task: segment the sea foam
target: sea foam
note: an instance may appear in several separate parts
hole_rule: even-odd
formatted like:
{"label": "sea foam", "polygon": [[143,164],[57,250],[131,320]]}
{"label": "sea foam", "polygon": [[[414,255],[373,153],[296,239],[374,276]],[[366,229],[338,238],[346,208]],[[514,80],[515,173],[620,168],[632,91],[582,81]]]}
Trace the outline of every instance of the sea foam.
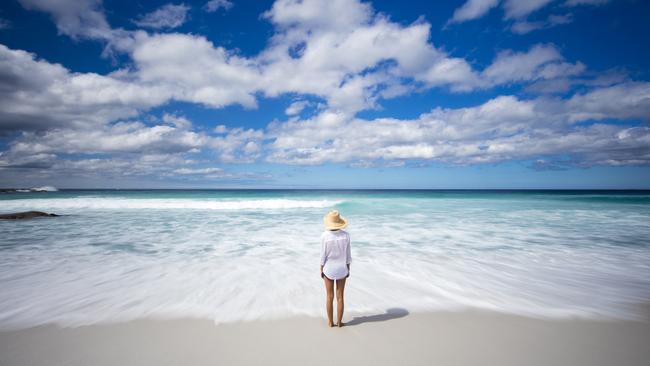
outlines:
{"label": "sea foam", "polygon": [[71,326],[149,318],[198,317],[224,322],[305,315],[324,317],[324,293],[319,271],[320,237],[323,216],[330,207],[337,207],[348,220],[352,243],[352,270],[346,289],[346,316],[383,314],[388,308],[400,308],[410,311],[453,311],[474,308],[539,317],[588,317],[638,319],[645,314],[638,304],[650,301],[650,206],[646,203],[579,202],[505,195],[429,198],[408,193],[392,196],[346,193],[261,194],[257,197],[216,198],[208,193],[205,198],[128,198],[132,193],[103,198],[100,192],[88,192],[69,198],[0,200],[2,210],[58,208],[57,212],[74,214],[62,217],[0,223],[0,328],[17,328],[49,323]]}
{"label": "sea foam", "polygon": [[188,209],[203,210],[256,210],[306,208],[318,208],[329,207],[340,203],[340,201],[320,200],[267,199],[243,200],[188,199],[118,198],[96,197],[85,197],[81,198],[44,198],[7,200],[2,202],[1,211],[38,210],[55,210],[61,212],[68,210],[82,210],[86,209],[107,210],[159,209],[164,210]]}
{"label": "sea foam", "polygon": [[57,192],[58,190],[58,189],[52,186],[42,186],[40,187],[35,187],[30,189],[30,191],[41,192]]}

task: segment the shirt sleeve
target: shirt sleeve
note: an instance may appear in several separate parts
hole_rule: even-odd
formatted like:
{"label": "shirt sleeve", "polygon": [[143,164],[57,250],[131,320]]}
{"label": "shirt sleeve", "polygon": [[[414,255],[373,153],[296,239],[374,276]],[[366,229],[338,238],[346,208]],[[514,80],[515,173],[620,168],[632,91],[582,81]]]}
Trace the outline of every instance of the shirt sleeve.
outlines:
{"label": "shirt sleeve", "polygon": [[350,239],[348,235],[347,239],[347,243],[346,264],[350,264],[351,262],[351,252]]}
{"label": "shirt sleeve", "polygon": [[320,261],[320,265],[323,266],[325,264],[326,260],[326,246],[325,241],[321,236],[321,250]]}

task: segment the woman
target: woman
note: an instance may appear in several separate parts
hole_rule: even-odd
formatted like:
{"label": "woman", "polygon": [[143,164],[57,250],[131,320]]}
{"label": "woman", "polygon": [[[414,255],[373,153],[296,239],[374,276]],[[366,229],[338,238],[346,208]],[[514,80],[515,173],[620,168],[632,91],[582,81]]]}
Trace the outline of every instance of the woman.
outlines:
{"label": "woman", "polygon": [[350,242],[350,238],[348,233],[342,229],[346,227],[348,223],[336,210],[331,210],[324,218],[324,222],[326,229],[321,236],[321,257],[320,261],[321,277],[324,279],[326,292],[326,307],[328,319],[328,325],[333,328],[333,310],[334,282],[336,282],[337,316],[337,327],[343,327],[342,321],[344,309],[344,291],[346,280],[349,275],[351,259]]}

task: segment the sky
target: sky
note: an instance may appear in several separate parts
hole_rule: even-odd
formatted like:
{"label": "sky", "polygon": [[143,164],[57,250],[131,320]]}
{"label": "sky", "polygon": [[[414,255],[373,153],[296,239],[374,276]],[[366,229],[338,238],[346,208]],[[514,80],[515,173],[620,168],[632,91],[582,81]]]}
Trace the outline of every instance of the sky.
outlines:
{"label": "sky", "polygon": [[63,188],[297,188],[504,189],[650,189],[650,2],[639,0],[463,0],[455,1],[255,0],[150,1],[72,0],[7,0],[0,2],[0,187],[26,188],[47,185]]}

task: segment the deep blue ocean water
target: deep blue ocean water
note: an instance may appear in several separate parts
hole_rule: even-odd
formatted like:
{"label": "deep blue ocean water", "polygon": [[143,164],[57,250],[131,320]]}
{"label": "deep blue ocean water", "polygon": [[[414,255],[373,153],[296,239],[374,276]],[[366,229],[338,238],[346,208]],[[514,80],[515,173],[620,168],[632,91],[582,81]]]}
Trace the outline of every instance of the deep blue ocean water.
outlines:
{"label": "deep blue ocean water", "polygon": [[144,317],[188,317],[209,318],[219,322],[302,315],[323,316],[324,289],[318,270],[322,216],[335,207],[350,221],[353,263],[346,291],[346,310],[350,315],[383,313],[387,308],[402,308],[411,311],[451,311],[476,308],[540,317],[574,317],[637,318],[643,316],[641,304],[650,302],[650,191],[365,191],[211,190],[66,190],[50,192],[0,194],[0,213],[40,210],[64,216],[20,221],[0,221],[0,328],[22,327],[48,323],[75,325],[131,320]]}

